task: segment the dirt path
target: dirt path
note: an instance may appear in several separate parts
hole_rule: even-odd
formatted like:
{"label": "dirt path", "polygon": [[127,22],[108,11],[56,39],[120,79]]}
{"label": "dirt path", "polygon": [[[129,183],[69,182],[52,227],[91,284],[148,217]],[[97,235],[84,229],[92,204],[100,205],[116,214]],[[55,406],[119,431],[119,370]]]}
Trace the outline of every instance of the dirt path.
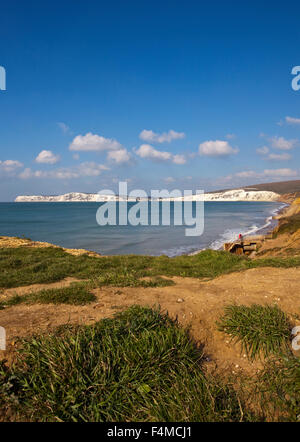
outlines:
{"label": "dirt path", "polygon": [[[291,316],[292,323],[300,326],[300,269],[260,268],[222,276],[210,281],[205,282],[194,278],[172,278],[177,285],[160,288],[119,288],[105,287],[94,290],[98,300],[90,305],[82,306],[58,305],[19,305],[0,311],[0,325],[6,328],[8,347],[8,351],[0,351],[0,357],[10,358],[14,345],[15,338],[19,336],[26,336],[52,329],[59,325],[68,323],[89,324],[127,308],[134,304],[138,304],[152,307],[160,305],[163,311],[168,311],[171,317],[177,317],[181,325],[188,326],[194,339],[205,346],[205,353],[210,361],[208,365],[213,369],[230,371],[236,373],[240,370],[244,370],[250,373],[260,369],[259,361],[251,364],[241,353],[239,344],[233,345],[224,334],[217,331],[216,321],[222,314],[225,305],[232,303],[250,305],[254,303],[278,305]],[[46,287],[70,284],[74,280],[70,278],[60,283],[50,284]],[[10,293],[17,290],[19,294],[28,292],[28,287],[14,289],[10,289]],[[6,290],[2,296],[8,296]]]}

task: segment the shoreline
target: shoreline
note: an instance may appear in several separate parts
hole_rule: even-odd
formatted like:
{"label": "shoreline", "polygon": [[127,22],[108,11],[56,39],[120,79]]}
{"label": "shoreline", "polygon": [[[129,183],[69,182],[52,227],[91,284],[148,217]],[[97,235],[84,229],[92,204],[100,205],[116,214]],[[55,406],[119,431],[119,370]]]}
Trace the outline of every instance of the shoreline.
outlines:
{"label": "shoreline", "polygon": [[[106,255],[82,248],[77,249],[75,248],[68,248],[52,243],[32,240],[28,238],[22,238],[15,236],[0,236],[0,248],[10,247],[14,248],[19,247],[29,247],[38,248],[47,247],[60,248],[69,253],[76,256],[83,255],[102,257]],[[264,236],[274,232],[278,226],[280,218],[284,216],[292,204],[282,202],[283,206],[282,206],[272,211],[270,215],[265,219],[265,223],[263,225],[249,230],[242,235],[249,237],[253,236],[257,234]],[[188,253],[181,253],[171,257],[182,256],[193,256],[198,254],[205,250],[214,250],[218,251],[223,250],[225,242],[221,240],[216,240],[220,245],[216,248],[210,246]],[[230,239],[226,242],[233,242],[237,239],[233,237],[231,241]],[[220,237],[225,233],[226,232],[220,233]],[[120,256],[118,255],[108,255],[111,256]],[[154,256],[164,256],[162,255],[156,255]]]}
{"label": "shoreline", "polygon": [[[267,235],[271,233],[275,230],[278,225],[281,214],[283,215],[288,209],[291,205],[287,203],[282,203],[285,204],[281,207],[275,210],[270,216],[266,218],[266,224],[255,231],[255,234],[263,234]],[[270,228],[264,233],[259,233],[265,231],[270,225]],[[272,221],[274,221],[274,225],[273,227],[272,225]],[[251,236],[251,234],[249,235],[247,236]]]}
{"label": "shoreline", "polygon": [[[265,219],[265,223],[261,226],[253,228],[251,228],[247,232],[243,233],[243,236],[249,238],[256,235],[266,236],[272,233],[277,227],[279,223],[280,216],[284,214],[288,209],[290,207],[291,203],[282,202],[283,206],[278,208],[271,212],[270,216]],[[210,246],[214,243],[214,242],[209,246],[186,254],[189,256],[193,256],[205,250],[215,250],[219,251],[224,250],[224,245],[226,242],[231,243],[229,242],[234,242],[238,239],[236,237],[228,238],[228,241],[222,241],[221,243],[221,239],[214,241],[220,245],[216,248]],[[225,232],[221,233],[220,232],[220,236],[224,235]],[[271,225],[273,221],[275,225]]]}
{"label": "shoreline", "polygon": [[300,247],[300,199],[294,194],[294,198],[287,203],[272,216],[272,221],[277,223],[273,227],[258,235],[243,236],[242,240],[236,239],[235,241],[226,243],[222,246],[224,250],[236,254],[245,254],[252,258],[275,257],[284,257],[298,256]]}

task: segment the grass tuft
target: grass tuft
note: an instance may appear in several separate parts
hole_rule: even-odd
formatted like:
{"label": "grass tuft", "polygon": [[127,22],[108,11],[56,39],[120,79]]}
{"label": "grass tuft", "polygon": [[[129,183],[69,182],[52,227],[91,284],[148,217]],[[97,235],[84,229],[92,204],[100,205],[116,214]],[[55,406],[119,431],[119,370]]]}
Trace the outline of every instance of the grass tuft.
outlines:
{"label": "grass tuft", "polygon": [[256,382],[256,393],[264,413],[270,416],[275,420],[283,421],[300,422],[300,358],[294,356],[290,353],[286,353],[276,358],[272,358],[268,361]]}
{"label": "grass tuft", "polygon": [[251,360],[262,353],[265,358],[271,354],[278,353],[287,349],[290,336],[290,325],[286,314],[276,306],[265,306],[254,304],[249,307],[246,306],[230,305],[225,308],[225,315],[217,322],[218,329],[230,335],[231,339],[242,344],[242,348]]}
{"label": "grass tuft", "polygon": [[16,295],[0,303],[0,308],[12,306],[17,305],[22,303],[29,304],[62,304],[83,305],[92,302],[96,300],[96,296],[90,292],[86,285],[80,284],[73,284],[68,287],[59,288],[55,289],[47,289],[25,295]]}

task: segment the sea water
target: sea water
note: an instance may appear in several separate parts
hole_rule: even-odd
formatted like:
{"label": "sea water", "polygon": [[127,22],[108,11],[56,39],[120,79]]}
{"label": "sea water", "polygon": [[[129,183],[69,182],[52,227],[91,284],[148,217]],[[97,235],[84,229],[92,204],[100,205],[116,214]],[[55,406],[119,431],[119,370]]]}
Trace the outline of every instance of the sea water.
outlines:
{"label": "sea water", "polygon": [[[191,237],[185,236],[185,230],[187,226],[172,226],[172,209],[173,203],[171,203],[171,226],[130,226],[98,226],[96,219],[96,213],[101,203],[92,202],[45,203],[0,203],[0,235],[24,237],[37,241],[44,241],[69,248],[81,248],[107,255],[116,254],[135,254],[158,255],[164,254],[171,256],[193,253],[206,248],[218,249],[222,247],[223,243],[237,239],[239,234],[263,233],[270,229],[275,223],[271,218],[285,205],[281,203],[269,202],[204,202],[204,231],[201,236]],[[129,210],[134,203],[128,203]],[[149,220],[151,207],[149,202]]]}

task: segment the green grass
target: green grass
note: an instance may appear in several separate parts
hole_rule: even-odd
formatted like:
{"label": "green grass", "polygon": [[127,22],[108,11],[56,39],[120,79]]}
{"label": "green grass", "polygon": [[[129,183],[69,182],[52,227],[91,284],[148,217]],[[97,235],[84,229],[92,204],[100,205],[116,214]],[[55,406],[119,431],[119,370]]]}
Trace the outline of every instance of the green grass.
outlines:
{"label": "green grass", "polygon": [[150,265],[153,259],[151,257],[135,256],[125,256],[104,258],[97,258],[86,256],[73,256],[60,249],[54,248],[28,249],[19,248],[14,249],[0,249],[0,287],[13,287],[22,286],[39,283],[49,283],[58,281],[68,276],[75,276],[80,279],[90,279],[100,285],[131,286],[162,286],[167,284],[171,285],[172,281],[168,282],[159,278],[153,279],[149,281],[139,279],[146,276],[160,276],[156,273],[147,271],[148,266]]}
{"label": "green grass", "polygon": [[[278,258],[270,258],[254,260],[224,252],[207,250],[193,256],[180,256],[173,258],[162,256],[158,257],[131,255],[104,257],[100,258],[85,256],[72,256],[61,249],[51,248],[28,249],[24,248],[2,248],[0,252],[0,287],[5,288],[24,286],[39,283],[49,283],[61,280],[69,276],[91,280],[94,284],[99,286],[103,285],[143,287],[171,285],[173,281],[158,277],[163,276],[174,276],[204,278],[213,278],[231,272],[266,266],[287,268],[300,266],[300,257]],[[148,280],[141,279],[145,277],[151,278]]]}
{"label": "green grass", "polygon": [[91,292],[87,285],[83,284],[73,284],[68,287],[57,288],[53,289],[48,289],[35,292],[20,296],[21,295],[15,295],[8,299],[4,301],[0,302],[0,308],[12,306],[17,305],[22,303],[29,304],[62,304],[83,305],[92,302],[96,300],[96,296]]}
{"label": "green grass", "polygon": [[225,308],[225,315],[217,322],[218,329],[230,335],[231,339],[242,344],[242,348],[252,360],[261,353],[265,358],[271,354],[275,354],[288,349],[288,345],[290,336],[290,325],[286,314],[276,306],[265,306],[254,304],[249,307],[246,306],[230,305]]}
{"label": "green grass", "polygon": [[258,378],[255,386],[257,395],[260,403],[265,414],[272,416],[276,416],[278,420],[285,421],[300,422],[300,358],[294,356],[290,353],[286,353],[276,358],[271,358],[267,363]]}
{"label": "green grass", "polygon": [[289,352],[277,354],[266,361],[264,370],[250,379],[238,378],[232,379],[209,375],[204,371],[205,355],[190,339],[187,331],[180,327],[166,315],[157,310],[134,306],[110,319],[106,319],[89,326],[61,326],[51,333],[20,340],[17,344],[17,359],[10,368],[0,361],[0,421],[95,421],[99,422],[128,421],[202,422],[235,421],[299,421],[300,401],[300,360]]}
{"label": "green grass", "polygon": [[18,348],[19,356],[14,366],[9,369],[2,364],[0,371],[0,408],[14,420],[50,421],[235,421],[251,418],[251,414],[243,410],[243,404],[235,392],[231,383],[210,378],[204,375],[201,367],[202,354],[190,340],[188,334],[166,315],[154,310],[135,306],[111,319],[103,320],[91,326],[63,326],[50,335],[38,336],[22,341]]}

